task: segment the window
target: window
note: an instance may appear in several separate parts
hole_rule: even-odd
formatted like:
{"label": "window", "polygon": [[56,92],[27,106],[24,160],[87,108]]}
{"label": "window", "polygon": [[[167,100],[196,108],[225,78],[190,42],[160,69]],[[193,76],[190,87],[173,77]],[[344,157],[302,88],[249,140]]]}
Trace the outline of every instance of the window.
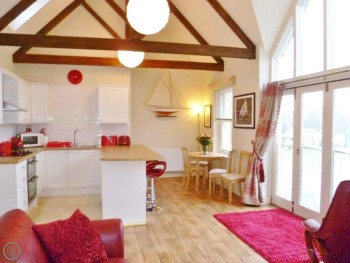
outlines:
{"label": "window", "polygon": [[283,80],[305,75],[316,73],[323,73],[328,70],[350,66],[350,34],[347,33],[350,22],[349,9],[350,11],[350,0],[300,0],[295,9],[295,15],[291,17],[285,31],[286,33],[282,35],[278,43],[271,59],[272,67],[272,74],[271,78],[274,80]]}
{"label": "window", "polygon": [[233,103],[233,93],[231,87],[227,88],[218,90],[216,93],[216,133],[217,143],[216,147],[218,152],[224,153],[228,153],[232,148],[232,125]]}
{"label": "window", "polygon": [[18,16],[10,23],[10,27],[14,30],[16,31],[17,30],[23,25],[31,18],[48,3],[51,0],[37,0],[29,7]]}
{"label": "window", "polygon": [[276,70],[275,75],[276,75],[274,79],[285,79],[292,78],[294,75],[294,44],[293,29],[291,28],[288,32],[284,43],[283,41],[282,45],[277,53],[275,60]]}
{"label": "window", "polygon": [[324,45],[323,6],[323,1],[317,0],[306,0],[301,7],[298,8],[298,13],[297,18],[299,21],[297,31],[299,33],[297,41],[299,41],[298,49],[299,53],[298,57],[300,62],[297,69],[298,75],[304,75],[312,73],[319,72],[324,70],[324,48],[323,50]]}
{"label": "window", "polygon": [[341,67],[348,66],[350,62],[350,48],[349,50],[350,42],[350,36],[348,33],[348,28],[350,24],[350,18],[349,14],[350,6],[350,0],[331,0],[329,7],[329,29],[328,38],[329,52],[328,67],[329,69]]}

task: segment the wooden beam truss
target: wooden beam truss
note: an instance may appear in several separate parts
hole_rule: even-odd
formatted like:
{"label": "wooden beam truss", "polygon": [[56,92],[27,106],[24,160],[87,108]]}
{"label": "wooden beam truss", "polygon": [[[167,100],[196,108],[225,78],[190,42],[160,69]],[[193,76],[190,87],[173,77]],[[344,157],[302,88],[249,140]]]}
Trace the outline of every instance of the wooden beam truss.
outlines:
{"label": "wooden beam truss", "polygon": [[[125,21],[125,39],[121,38],[90,5],[87,4],[85,0],[73,0],[73,2],[69,5],[40,30],[35,35],[17,34],[10,34],[0,33],[0,45],[7,46],[21,46],[13,55],[13,62],[18,63],[68,64],[81,65],[122,66],[117,58],[71,56],[41,55],[28,54],[29,49],[34,47],[47,48],[77,49],[100,50],[123,50],[142,51],[150,53],[175,54],[205,56],[213,57],[215,63],[208,63],[187,61],[167,60],[157,60],[147,59],[138,67],[147,68],[164,68],[187,69],[209,70],[220,71],[224,71],[224,61],[221,57],[247,59],[256,59],[256,54],[255,45],[247,36],[218,2],[217,0],[207,0],[212,7],[223,20],[244,44],[246,48],[229,47],[221,46],[213,46],[208,43],[192,25],[173,3],[169,0],[169,5],[172,13],[182,24],[197,41],[200,44],[193,44],[147,41],[143,40],[144,35],[138,33],[130,27],[127,21],[125,11],[113,0],[105,0],[108,5]],[[94,17],[113,38],[98,38],[55,36],[47,35],[48,33],[74,11],[79,6],[84,7],[87,12]],[[22,0],[0,19],[0,32],[16,17],[37,0]]]}

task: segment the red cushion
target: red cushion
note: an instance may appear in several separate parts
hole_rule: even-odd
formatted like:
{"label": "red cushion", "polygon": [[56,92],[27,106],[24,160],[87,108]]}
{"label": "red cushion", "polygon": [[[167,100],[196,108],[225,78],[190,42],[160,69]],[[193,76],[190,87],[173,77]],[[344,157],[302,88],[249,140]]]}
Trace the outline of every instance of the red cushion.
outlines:
{"label": "red cushion", "polygon": [[100,235],[94,230],[88,217],[81,213],[81,212],[78,208],[69,219],[55,221],[51,223],[39,225],[34,225],[33,228],[38,235],[42,243],[48,252],[53,262],[85,262],[83,263],[94,262],[100,260],[107,259],[107,257]]}

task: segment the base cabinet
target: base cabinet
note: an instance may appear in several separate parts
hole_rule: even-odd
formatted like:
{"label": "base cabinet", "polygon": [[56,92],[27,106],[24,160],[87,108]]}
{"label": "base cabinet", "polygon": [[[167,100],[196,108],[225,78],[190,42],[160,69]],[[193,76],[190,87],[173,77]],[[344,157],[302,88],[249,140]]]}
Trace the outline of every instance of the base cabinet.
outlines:
{"label": "base cabinet", "polygon": [[68,157],[68,185],[73,187],[96,186],[100,186],[101,176],[99,156],[101,154],[97,151],[70,151]]}
{"label": "base cabinet", "polygon": [[68,185],[68,152],[66,151],[50,151],[46,152],[46,176],[47,178],[45,188],[58,188],[67,187]]}
{"label": "base cabinet", "polygon": [[9,210],[17,208],[24,210],[24,211],[28,209],[28,201],[27,178],[27,161],[23,161],[17,164],[5,164],[0,166],[0,182],[1,180],[0,189],[0,215],[1,215]]}
{"label": "base cabinet", "polygon": [[60,151],[45,151],[46,167],[46,181],[45,188],[42,193],[42,195],[67,195],[90,194],[99,194],[100,192],[101,171],[100,164],[100,152],[96,150],[64,150]]}

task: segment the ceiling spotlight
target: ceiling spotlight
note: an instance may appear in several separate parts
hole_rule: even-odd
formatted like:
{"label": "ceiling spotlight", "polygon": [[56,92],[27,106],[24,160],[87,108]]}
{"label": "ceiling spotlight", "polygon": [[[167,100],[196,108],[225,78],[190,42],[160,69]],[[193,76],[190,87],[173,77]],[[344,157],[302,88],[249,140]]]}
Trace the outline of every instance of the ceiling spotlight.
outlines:
{"label": "ceiling spotlight", "polygon": [[136,51],[132,51],[118,50],[118,53],[117,51],[119,61],[125,66],[129,68],[134,68],[141,64],[144,58],[145,53],[144,52]]}
{"label": "ceiling spotlight", "polygon": [[168,22],[169,18],[170,12],[169,6],[167,0],[129,0],[127,7],[127,18],[129,23],[133,29],[140,33],[145,35],[149,35],[157,33],[162,29],[163,29]]}

